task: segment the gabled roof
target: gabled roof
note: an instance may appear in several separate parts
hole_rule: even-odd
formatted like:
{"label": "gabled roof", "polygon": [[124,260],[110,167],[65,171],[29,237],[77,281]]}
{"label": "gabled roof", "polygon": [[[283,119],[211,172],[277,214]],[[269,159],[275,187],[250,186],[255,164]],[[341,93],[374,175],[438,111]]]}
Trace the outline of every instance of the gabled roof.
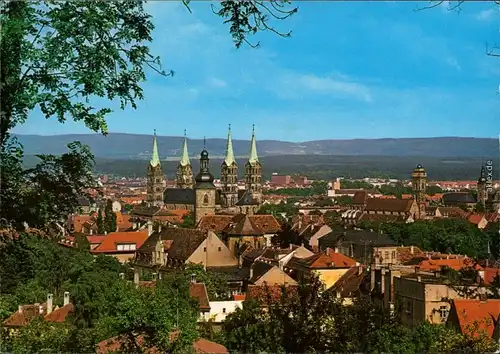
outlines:
{"label": "gabled roof", "polygon": [[[298,291],[298,286],[294,284],[288,284],[284,286],[280,285],[269,285],[266,284],[262,285],[248,285],[246,297],[246,300],[255,300],[259,302],[263,305],[268,305],[268,299],[271,303],[275,303],[280,301],[282,295],[290,294],[294,294]],[[282,293],[284,289],[285,293]]]}
{"label": "gabled roof", "polygon": [[192,283],[194,282],[190,283],[190,289],[189,289],[191,297],[198,299],[199,303],[200,310],[205,311],[210,311],[210,307],[207,289],[204,283]]}
{"label": "gabled roof", "polygon": [[339,268],[349,268],[354,266],[358,263],[353,259],[348,257],[339,252],[335,252],[328,248],[326,252],[321,252],[309,257],[301,259],[294,257],[289,261],[288,265],[292,268],[294,264],[308,268],[312,269]]}
{"label": "gabled roof", "polygon": [[67,316],[74,311],[74,305],[70,303],[54,310],[49,314],[48,314],[43,318],[47,321],[52,322],[56,322],[60,323],[65,322]]}
{"label": "gabled roof", "polygon": [[156,206],[137,205],[130,211],[130,215],[133,216],[140,216],[151,217],[160,211],[160,207]]}
{"label": "gabled roof", "polygon": [[472,194],[468,192],[453,192],[449,193],[445,193],[442,198],[444,203],[447,204],[447,203],[454,204],[469,204],[476,203],[476,200]]}
{"label": "gabled roof", "polygon": [[263,262],[257,260],[252,264],[251,268],[252,272],[252,277],[248,280],[252,283],[254,283],[268,272],[275,267],[274,265]]}
{"label": "gabled roof", "polygon": [[[456,313],[460,328],[463,334],[469,334],[475,336],[480,335],[479,331],[484,331],[490,337],[492,337],[494,329],[494,324],[493,320],[497,320],[500,314],[500,300],[496,299],[491,299],[484,301],[477,299],[452,299],[452,312]],[[476,325],[478,330],[475,330]]]}
{"label": "gabled roof", "polygon": [[471,223],[475,225],[479,225],[479,224],[483,219],[486,220],[483,214],[470,214],[467,218],[467,220]]}
{"label": "gabled roof", "polygon": [[[25,305],[20,306],[19,310],[13,313],[3,322],[3,326],[8,327],[20,327],[28,325],[31,321],[37,317],[46,314],[46,303],[43,304]],[[41,311],[39,310],[41,306]]]}
{"label": "gabled roof", "polygon": [[244,217],[240,219],[237,223],[231,223],[225,228],[224,232],[230,235],[245,236],[254,236],[263,235],[264,233],[250,218],[248,215],[244,215]]}
{"label": "gabled roof", "polygon": [[113,232],[108,234],[100,244],[98,247],[91,251],[93,253],[112,253],[135,252],[133,251],[127,251],[117,250],[117,244],[135,244],[137,249],[141,247],[148,237],[148,230],[140,230],[142,231],[126,232]]}
{"label": "gabled roof", "polygon": [[179,228],[163,228],[160,232],[153,233],[143,244],[137,251],[141,253],[150,253],[154,251],[158,241],[169,241],[168,256],[169,258],[183,260],[187,260],[207,237],[207,232],[195,229]]}
{"label": "gabled roof", "polygon": [[365,211],[379,211],[402,212],[409,212],[412,205],[413,205],[414,201],[413,199],[391,199],[371,198],[366,199],[366,204]]}
{"label": "gabled roof", "polygon": [[164,192],[164,203],[169,204],[189,204],[187,205],[195,204],[195,189],[173,188],[167,188]]}
{"label": "gabled roof", "polygon": [[[469,258],[455,258],[453,259],[427,259],[420,262],[419,266],[421,271],[437,271],[444,267],[448,267],[457,271],[461,269],[474,266],[474,261]],[[482,267],[476,264],[474,268],[481,271]]]}
{"label": "gabled roof", "polygon": [[365,191],[366,190],[356,191],[352,199],[352,204],[360,204],[364,205],[366,202],[368,198],[368,193]]}
{"label": "gabled roof", "polygon": [[258,205],[259,203],[257,199],[253,198],[252,194],[248,191],[246,191],[236,204],[238,206],[245,206]]}
{"label": "gabled roof", "polygon": [[255,226],[266,234],[272,234],[278,232],[281,228],[280,224],[273,215],[267,214],[257,214],[249,216],[245,214],[238,214],[236,215],[209,215],[201,218],[196,227],[198,229],[207,231],[209,230],[217,233],[221,233],[227,228],[230,223],[238,223],[246,216],[251,219]]}
{"label": "gabled roof", "polygon": [[359,292],[362,283],[366,275],[362,267],[360,266],[353,266],[337,280],[334,284],[329,290],[340,293],[342,298],[347,298],[355,296],[357,292]]}

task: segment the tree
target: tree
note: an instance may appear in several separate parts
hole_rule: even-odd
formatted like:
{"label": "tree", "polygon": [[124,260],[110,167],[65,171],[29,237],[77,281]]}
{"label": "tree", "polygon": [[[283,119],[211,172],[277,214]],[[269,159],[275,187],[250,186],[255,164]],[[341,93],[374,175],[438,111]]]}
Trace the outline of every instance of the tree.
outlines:
{"label": "tree", "polygon": [[105,207],[104,214],[104,230],[109,233],[110,232],[116,232],[117,230],[117,217],[115,212],[113,211],[112,200],[108,199]]}
{"label": "tree", "polygon": [[193,277],[198,282],[204,283],[207,289],[209,300],[213,301],[217,301],[231,300],[231,296],[229,288],[228,279],[224,274],[214,272],[210,271],[206,271],[201,264],[188,264],[184,271],[184,275],[190,279]]}
{"label": "tree", "polygon": [[102,235],[103,234],[105,233],[106,229],[105,230],[104,220],[102,214],[103,214],[101,209],[99,208],[97,213],[96,222],[98,230],[98,233]]}
{"label": "tree", "polygon": [[181,224],[180,223],[180,227],[185,228],[194,228],[195,226],[194,212],[190,212],[184,216],[182,220],[183,220]]}
{"label": "tree", "polygon": [[273,245],[277,246],[281,248],[287,248],[291,245],[289,244],[298,245],[302,244],[302,241],[299,236],[297,231],[292,229],[292,225],[288,222],[283,224],[280,230],[273,236],[271,240]]}

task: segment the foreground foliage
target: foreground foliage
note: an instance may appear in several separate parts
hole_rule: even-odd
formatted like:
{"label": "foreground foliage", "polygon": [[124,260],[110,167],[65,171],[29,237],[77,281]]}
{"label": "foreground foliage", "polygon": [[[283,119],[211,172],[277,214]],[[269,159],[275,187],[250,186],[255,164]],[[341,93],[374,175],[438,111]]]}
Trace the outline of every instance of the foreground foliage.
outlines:
{"label": "foreground foliage", "polygon": [[[263,298],[264,302],[245,301],[243,308],[229,315],[222,327],[226,345],[230,351],[250,353],[268,352],[277,353],[311,353],[315,352],[330,353],[353,353],[357,352],[380,353],[467,353],[494,351],[494,344],[489,338],[481,337],[475,339],[464,336],[445,326],[424,324],[412,329],[400,325],[397,320],[367,299],[357,299],[352,306],[344,306],[334,293],[325,291],[316,277],[300,283],[296,291],[284,287],[280,296],[271,296],[271,291]],[[268,304],[268,311],[262,311],[261,304]]]}

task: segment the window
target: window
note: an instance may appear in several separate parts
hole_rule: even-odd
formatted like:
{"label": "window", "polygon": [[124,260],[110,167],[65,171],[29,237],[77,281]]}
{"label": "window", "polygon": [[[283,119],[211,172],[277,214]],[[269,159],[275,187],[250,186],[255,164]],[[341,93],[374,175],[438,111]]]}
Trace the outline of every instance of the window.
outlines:
{"label": "window", "polygon": [[131,251],[136,250],[136,244],[117,244],[116,247],[117,250],[120,251]]}
{"label": "window", "polygon": [[203,199],[203,203],[206,204],[210,203],[209,202],[209,198],[207,194],[205,194]]}
{"label": "window", "polygon": [[396,251],[392,251],[392,258],[393,260],[396,259]]}
{"label": "window", "polygon": [[220,253],[221,251],[221,247],[219,245],[218,250]]}
{"label": "window", "polygon": [[386,251],[384,253],[384,259],[387,259],[385,260],[389,259],[389,253],[390,252]]}
{"label": "window", "polygon": [[222,311],[225,315],[226,312],[226,308],[223,308]]}
{"label": "window", "polygon": [[441,323],[445,323],[447,319],[448,315],[448,311],[449,313],[447,306],[440,306],[439,310],[439,314]]}
{"label": "window", "polygon": [[203,252],[206,252],[207,250],[207,248],[205,246],[203,249]]}

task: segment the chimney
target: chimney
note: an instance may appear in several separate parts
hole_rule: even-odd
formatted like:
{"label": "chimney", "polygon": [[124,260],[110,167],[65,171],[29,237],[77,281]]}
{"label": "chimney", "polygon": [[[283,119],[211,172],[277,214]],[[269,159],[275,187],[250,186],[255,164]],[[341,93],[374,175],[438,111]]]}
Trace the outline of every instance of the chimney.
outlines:
{"label": "chimney", "polygon": [[104,231],[104,235],[107,235],[107,231]]}
{"label": "chimney", "polygon": [[337,247],[334,248],[334,253],[339,253],[339,248]]}
{"label": "chimney", "polygon": [[289,249],[292,250],[293,249],[293,245],[291,242],[289,245]]}
{"label": "chimney", "polygon": [[251,266],[250,269],[249,278],[252,279],[253,277],[253,266]]}
{"label": "chimney", "polygon": [[191,283],[194,284],[196,283],[196,274],[192,273],[194,274],[191,274]]}
{"label": "chimney", "polygon": [[326,255],[330,255],[330,249],[328,246],[326,249]]}
{"label": "chimney", "polygon": [[413,256],[414,252],[414,246],[410,246],[410,252]]}
{"label": "chimney", "polygon": [[139,285],[139,279],[140,281],[139,272],[137,269],[134,269],[134,284]]}
{"label": "chimney", "polygon": [[243,268],[242,267],[243,257],[241,253],[238,258],[238,262],[239,260],[238,265],[239,269]]}
{"label": "chimney", "polygon": [[148,220],[147,224],[148,232],[148,236],[151,236],[153,232],[153,225],[151,221],[152,220]]}
{"label": "chimney", "polygon": [[93,230],[92,229],[88,230],[90,231],[90,235],[93,235]]}
{"label": "chimney", "polygon": [[420,282],[422,281],[422,279],[420,275],[417,276],[417,281]]}
{"label": "chimney", "polygon": [[69,304],[70,302],[70,296],[69,292],[66,291],[64,294],[64,300],[63,305],[65,306]]}
{"label": "chimney", "polygon": [[152,280],[155,281],[157,280],[157,273],[152,273]]}
{"label": "chimney", "polygon": [[158,274],[158,279],[161,280],[162,278],[162,274],[160,271]]}
{"label": "chimney", "polygon": [[363,269],[362,265],[358,265],[358,275],[362,275],[363,273]]}
{"label": "chimney", "polygon": [[419,273],[420,271],[420,266],[415,266],[415,273]]}
{"label": "chimney", "polygon": [[23,312],[22,305],[19,305],[18,308],[18,312],[21,313]]}
{"label": "chimney", "polygon": [[37,306],[39,307],[39,314],[43,315],[43,306],[41,305]]}
{"label": "chimney", "polygon": [[121,279],[125,279],[125,273],[119,273],[120,280]]}
{"label": "chimney", "polygon": [[47,296],[47,314],[50,314],[52,312],[53,308],[53,294],[50,294],[50,292]]}

